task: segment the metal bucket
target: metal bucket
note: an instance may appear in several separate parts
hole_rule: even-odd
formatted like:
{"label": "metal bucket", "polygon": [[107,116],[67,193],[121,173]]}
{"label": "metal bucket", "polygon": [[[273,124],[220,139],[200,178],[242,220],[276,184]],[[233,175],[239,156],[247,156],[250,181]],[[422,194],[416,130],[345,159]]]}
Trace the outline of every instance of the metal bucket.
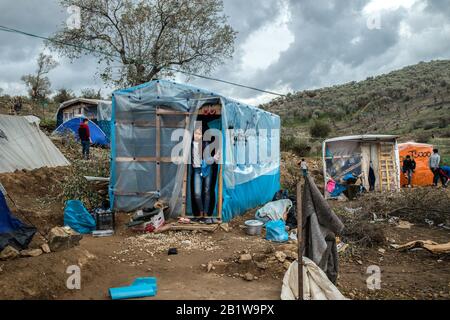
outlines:
{"label": "metal bucket", "polygon": [[257,235],[261,235],[263,224],[264,226],[264,223],[258,220],[249,220],[245,222],[246,229],[246,233],[249,235],[253,236]]}

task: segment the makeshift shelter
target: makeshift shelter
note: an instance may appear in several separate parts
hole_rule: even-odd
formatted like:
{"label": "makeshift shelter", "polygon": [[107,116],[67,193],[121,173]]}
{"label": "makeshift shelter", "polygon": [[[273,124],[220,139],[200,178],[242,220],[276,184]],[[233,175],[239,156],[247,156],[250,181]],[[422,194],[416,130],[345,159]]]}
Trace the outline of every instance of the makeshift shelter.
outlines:
{"label": "makeshift shelter", "polygon": [[[78,141],[79,139],[78,130],[81,123],[82,123],[83,119],[82,117],[77,117],[65,122],[58,127],[53,133],[57,135],[64,135],[68,133],[74,135]],[[103,132],[101,128],[92,121],[88,119],[88,124],[92,143],[98,145],[105,146],[109,146],[109,139],[105,133]]]}
{"label": "makeshift shelter", "polygon": [[399,155],[397,140],[397,136],[389,135],[360,135],[335,138],[327,140],[323,143],[323,162],[325,182],[325,197],[332,198],[339,196],[339,189],[342,185],[349,174],[355,177],[360,177],[361,184],[369,191],[369,171],[371,165],[375,176],[375,191],[392,191],[399,190],[400,186],[400,178]]}
{"label": "makeshift shelter", "polygon": [[[411,142],[398,144],[400,159],[400,168],[402,168],[403,162],[408,155],[415,160],[416,164],[416,168],[415,173],[412,178],[412,186],[431,186],[433,183],[433,174],[429,167],[429,159],[433,152],[433,145]],[[402,173],[401,178],[401,185],[405,187],[408,183],[407,179]]]}
{"label": "makeshift shelter", "polygon": [[30,170],[45,167],[51,167],[66,166],[70,164],[67,160],[51,141],[39,128],[35,123],[30,123],[25,117],[4,115],[0,115],[0,173],[11,172],[24,169]]}
{"label": "makeshift shelter", "polygon": [[222,162],[213,166],[212,210],[215,217],[228,221],[252,208],[270,201],[280,188],[280,168],[279,139],[280,120],[278,116],[257,108],[249,106],[199,88],[167,81],[157,80],[135,87],[114,92],[112,112],[110,198],[113,209],[127,212],[142,208],[151,208],[158,199],[166,201],[169,205],[171,217],[184,216],[192,216],[195,212],[192,197],[192,186],[190,176],[190,158],[193,132],[197,121],[202,123],[204,129],[216,129],[217,139],[221,141]]}
{"label": "makeshift shelter", "polygon": [[108,138],[110,138],[111,134],[111,122],[112,102],[110,101],[100,101],[97,106],[97,122],[96,122]]}
{"label": "makeshift shelter", "polygon": [[76,98],[71,100],[61,103],[56,113],[57,126],[76,117],[83,116],[94,122],[98,121],[99,106],[101,105],[104,109],[106,105],[111,109],[111,102],[109,101],[94,99]]}

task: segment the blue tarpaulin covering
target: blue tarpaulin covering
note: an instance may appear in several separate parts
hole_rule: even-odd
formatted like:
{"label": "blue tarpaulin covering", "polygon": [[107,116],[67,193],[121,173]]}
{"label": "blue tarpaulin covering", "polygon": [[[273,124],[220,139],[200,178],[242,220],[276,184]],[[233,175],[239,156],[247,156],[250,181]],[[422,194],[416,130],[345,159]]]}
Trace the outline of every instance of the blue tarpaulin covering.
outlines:
{"label": "blue tarpaulin covering", "polygon": [[[93,122],[89,120],[88,124],[91,137],[91,142],[98,145],[105,146],[109,145],[109,140],[108,136],[104,133],[100,127]],[[67,121],[60,125],[54,132],[54,134],[64,134],[68,132],[72,133],[79,141],[78,130],[83,118],[79,117]]]}
{"label": "blue tarpaulin covering", "polygon": [[279,220],[275,221],[270,221],[265,225],[266,229],[266,240],[276,242],[284,242],[288,241],[289,237],[289,236],[286,230],[286,225],[284,221],[282,220]]}
{"label": "blue tarpaulin covering", "polygon": [[[178,217],[190,202],[188,189],[187,204],[183,198],[184,176],[189,167],[185,165],[190,152],[191,142],[182,143],[178,155],[183,162],[158,161],[158,159],[172,159],[172,152],[183,140],[183,128],[192,135],[199,110],[205,105],[221,105],[221,114],[215,121],[207,123],[208,128],[218,129],[219,136],[222,140],[222,162],[218,167],[218,172],[222,172],[223,191],[222,220],[227,221],[271,200],[280,187],[280,154],[279,149],[280,135],[280,120],[279,116],[225,97],[209,91],[188,85],[159,80],[143,84],[139,86],[114,92],[112,105],[110,198],[113,209],[128,212],[147,207],[152,207],[159,198],[169,203],[171,217]],[[215,188],[217,197],[218,182]]]}
{"label": "blue tarpaulin covering", "polygon": [[19,249],[26,249],[31,241],[36,231],[35,227],[31,227],[24,224],[19,220],[17,218],[13,217],[7,204],[4,196],[2,192],[0,192],[0,251],[4,249],[7,245],[11,245]]}
{"label": "blue tarpaulin covering", "polygon": [[81,202],[77,200],[68,200],[66,204],[64,212],[64,225],[68,226],[77,232],[81,234],[88,234],[96,229],[96,222],[94,218],[87,210]]}

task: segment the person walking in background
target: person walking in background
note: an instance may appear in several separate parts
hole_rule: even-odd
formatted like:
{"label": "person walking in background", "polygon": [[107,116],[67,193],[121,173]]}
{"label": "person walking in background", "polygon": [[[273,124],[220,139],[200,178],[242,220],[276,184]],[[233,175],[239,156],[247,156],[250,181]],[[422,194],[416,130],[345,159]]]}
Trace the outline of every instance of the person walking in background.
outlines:
{"label": "person walking in background", "polygon": [[408,188],[411,188],[412,186],[412,178],[416,168],[416,164],[415,160],[408,155],[407,155],[404,161],[403,162],[402,170],[406,177],[408,181]]}
{"label": "person walking in background", "polygon": [[303,176],[304,177],[306,177],[308,174],[308,166],[306,161],[304,160],[306,159],[302,159],[299,164],[301,168]]}
{"label": "person walking in background", "polygon": [[433,182],[434,186],[438,186],[439,179],[443,183],[441,184],[445,185],[445,178],[441,175],[440,170],[440,162],[441,160],[438,149],[434,149],[432,154],[429,160],[429,166],[434,176]]}
{"label": "person walking in background", "polygon": [[373,168],[373,163],[374,162],[370,161],[369,174],[368,180],[370,189],[368,190],[370,191],[374,191],[375,189],[376,179],[375,172]]}
{"label": "person walking in background", "polygon": [[78,134],[81,142],[82,148],[82,155],[83,159],[88,160],[89,160],[90,152],[90,132],[88,124],[88,119],[84,118],[81,123],[78,130]]}

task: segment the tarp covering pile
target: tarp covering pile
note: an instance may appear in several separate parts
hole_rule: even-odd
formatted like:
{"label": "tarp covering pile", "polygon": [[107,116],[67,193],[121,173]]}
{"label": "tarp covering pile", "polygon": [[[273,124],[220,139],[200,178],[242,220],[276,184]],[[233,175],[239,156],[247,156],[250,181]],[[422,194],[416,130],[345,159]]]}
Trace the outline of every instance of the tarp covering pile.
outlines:
{"label": "tarp covering pile", "polygon": [[[303,257],[303,300],[347,300],[336,287],[327,277],[325,274],[314,262],[307,258]],[[299,294],[298,285],[298,262],[294,261],[291,265],[284,276],[281,295],[281,300],[297,300]]]}
{"label": "tarp covering pile", "polygon": [[303,225],[304,256],[310,259],[322,269],[327,275],[331,282],[336,283],[338,272],[339,271],[338,256],[336,244],[336,235],[340,234],[344,228],[343,224],[333,211],[310,176],[306,176],[302,199]]}
{"label": "tarp covering pile", "polygon": [[[83,118],[81,117],[77,117],[63,123],[55,130],[53,134],[62,135],[69,133],[75,136],[78,141],[79,139],[78,130]],[[91,138],[91,142],[98,145],[105,146],[109,145],[109,139],[99,126],[92,121],[88,120],[88,124]]]}
{"label": "tarp covering pile", "polygon": [[[218,104],[222,105],[221,126],[222,130],[223,182],[223,200],[222,217],[224,221],[228,221],[250,209],[270,201],[280,188],[280,167],[279,138],[280,120],[278,116],[257,108],[245,105],[211,92],[199,88],[167,81],[153,81],[136,87],[117,91],[113,93],[111,148],[112,157],[111,170],[110,197],[114,210],[132,211],[144,207],[151,208],[156,200],[160,198],[169,202],[172,218],[181,215],[183,201],[182,192],[185,171],[190,153],[191,141],[177,135],[175,131],[181,127],[192,135],[197,117],[197,111],[203,106],[209,104]],[[171,158],[173,149],[182,140],[183,145],[178,156],[182,159],[181,163],[157,161],[156,126],[158,108],[169,110],[172,114],[158,115],[161,126],[160,131],[160,158]],[[249,152],[271,150],[269,155],[252,163],[247,160]],[[161,191],[157,187],[156,174],[158,165],[161,171]],[[179,114],[173,115],[174,110]]]}
{"label": "tarp covering pile", "polygon": [[67,160],[51,141],[39,128],[36,124],[31,124],[26,118],[18,116],[0,115],[0,173],[12,172],[24,169],[30,170],[45,167],[51,167],[66,166],[70,164]]}
{"label": "tarp covering pile", "polygon": [[21,221],[14,217],[12,215],[6,201],[5,196],[2,191],[2,187],[0,183],[0,251],[2,251],[6,246],[10,245],[20,250],[27,248],[37,230],[33,227],[25,225]]}

